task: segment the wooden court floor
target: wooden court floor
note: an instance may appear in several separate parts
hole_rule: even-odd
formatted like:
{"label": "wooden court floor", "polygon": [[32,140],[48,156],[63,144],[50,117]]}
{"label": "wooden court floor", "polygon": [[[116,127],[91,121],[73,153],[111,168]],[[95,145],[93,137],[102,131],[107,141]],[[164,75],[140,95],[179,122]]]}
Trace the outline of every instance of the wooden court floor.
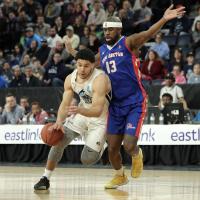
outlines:
{"label": "wooden court floor", "polygon": [[127,169],[127,174],[129,177],[129,183],[125,186],[120,187],[118,190],[104,190],[103,186],[105,182],[112,178],[112,169],[66,168],[57,168],[51,179],[51,188],[49,194],[38,194],[34,193],[33,188],[34,183],[36,183],[43,172],[43,168],[39,167],[15,167],[11,166],[7,167],[3,166],[0,169],[0,199],[5,200],[59,200],[200,200],[200,171],[188,171],[144,170],[143,175],[138,179],[132,179],[129,174],[131,172]]}

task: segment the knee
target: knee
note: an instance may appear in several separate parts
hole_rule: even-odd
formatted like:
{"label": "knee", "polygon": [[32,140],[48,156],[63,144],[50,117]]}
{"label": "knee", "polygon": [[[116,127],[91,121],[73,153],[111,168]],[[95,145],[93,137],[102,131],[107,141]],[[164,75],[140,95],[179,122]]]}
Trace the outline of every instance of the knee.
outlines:
{"label": "knee", "polygon": [[127,142],[124,141],[124,145],[123,146],[125,151],[130,155],[132,155],[132,154],[134,151],[136,147],[137,146],[133,143]]}
{"label": "knee", "polygon": [[109,157],[113,157],[120,152],[120,147],[109,146],[108,144],[108,151]]}
{"label": "knee", "polygon": [[82,164],[87,165],[91,165],[96,163],[99,159],[100,158],[99,153],[91,149],[85,148],[84,148],[81,155],[81,160]]}

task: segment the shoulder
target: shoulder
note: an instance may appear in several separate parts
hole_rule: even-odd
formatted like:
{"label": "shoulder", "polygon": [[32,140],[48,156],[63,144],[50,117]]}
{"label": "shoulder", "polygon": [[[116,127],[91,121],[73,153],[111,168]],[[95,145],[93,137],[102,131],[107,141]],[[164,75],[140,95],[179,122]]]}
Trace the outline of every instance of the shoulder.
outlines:
{"label": "shoulder", "polygon": [[17,104],[16,106],[16,110],[20,112],[24,112],[24,108]]}
{"label": "shoulder", "polygon": [[94,80],[93,84],[94,88],[96,85],[102,85],[103,87],[104,83],[106,86],[109,82],[109,79],[107,75],[102,71],[98,69],[95,70],[99,70],[95,72],[99,73]]}

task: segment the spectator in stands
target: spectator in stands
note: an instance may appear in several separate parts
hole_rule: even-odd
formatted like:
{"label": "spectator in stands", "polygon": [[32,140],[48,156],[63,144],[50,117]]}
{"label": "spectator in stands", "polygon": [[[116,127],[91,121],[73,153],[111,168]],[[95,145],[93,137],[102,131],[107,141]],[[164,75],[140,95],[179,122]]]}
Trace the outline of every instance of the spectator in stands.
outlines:
{"label": "spectator in stands", "polygon": [[133,18],[134,24],[133,22],[134,31],[137,32],[143,31],[148,29],[151,25],[151,21],[152,13],[151,8],[147,7],[147,1],[145,0],[140,0],[141,9],[137,10],[134,13]]}
{"label": "spectator in stands", "polygon": [[22,96],[20,99],[20,106],[24,109],[24,113],[26,116],[29,112],[30,114],[31,109],[29,103],[29,98],[26,96]]}
{"label": "spectator in stands", "polygon": [[36,78],[33,74],[32,67],[30,66],[26,66],[25,69],[25,78],[24,78],[22,83],[22,87],[37,87],[41,86],[41,84],[38,78]]}
{"label": "spectator in stands", "polygon": [[37,18],[37,22],[35,30],[35,34],[36,33],[42,37],[47,37],[48,29],[50,29],[50,25],[44,22],[44,16],[38,16]]}
{"label": "spectator in stands", "polygon": [[166,70],[164,66],[160,60],[157,52],[153,50],[149,50],[147,58],[142,64],[141,70],[142,76],[143,79],[147,81],[153,82],[155,85],[156,83],[161,84],[166,74]]}
{"label": "spectator in stands", "polygon": [[6,39],[7,35],[6,37],[7,31],[7,19],[3,13],[1,7],[0,10],[0,48],[4,48],[3,49],[7,48],[7,43]]}
{"label": "spectator in stands", "polygon": [[168,71],[171,72],[173,68],[173,67],[175,64],[179,64],[181,66],[181,70],[182,70],[184,65],[184,61],[183,56],[182,49],[178,47],[177,47],[174,49],[174,53],[172,58],[170,59],[171,61],[168,66]]}
{"label": "spectator in stands", "polygon": [[71,24],[74,24],[75,20],[75,6],[73,2],[68,2],[70,3],[64,3],[62,7],[61,16],[63,22],[63,26],[66,27]]}
{"label": "spectator in stands", "polygon": [[199,84],[200,82],[200,64],[198,63],[194,65],[193,70],[193,71],[188,78],[188,83],[191,84]]}
{"label": "spectator in stands", "polygon": [[55,19],[54,24],[54,25],[56,29],[56,31],[60,37],[63,37],[65,34],[65,27],[64,29],[62,18],[59,16]]}
{"label": "spectator in stands", "polygon": [[15,87],[13,88],[22,87],[23,82],[24,78],[24,75],[23,75],[19,66],[20,65],[15,65],[17,66],[13,66],[12,71],[13,69],[13,78],[9,85],[9,87]]}
{"label": "spectator in stands", "polygon": [[44,111],[41,107],[39,102],[32,102],[31,107],[31,112],[29,118],[29,119],[32,118],[34,119],[34,123],[39,124],[44,124],[45,122],[48,118],[48,114],[45,110]]}
{"label": "spectator in stands", "polygon": [[31,44],[34,39],[35,42],[36,40],[39,48],[41,45],[41,37],[35,33],[34,32],[32,27],[27,27],[25,31],[26,31],[26,35],[25,40],[24,48],[30,48],[31,46]]}
{"label": "spectator in stands", "polygon": [[33,40],[32,40],[29,48],[25,49],[26,50],[22,53],[25,55],[27,55],[27,53],[30,57],[31,58],[35,57],[38,49],[38,45],[37,41]]}
{"label": "spectator in stands", "polygon": [[58,41],[62,41],[62,38],[57,34],[56,29],[55,27],[51,27],[49,31],[49,37],[47,39],[48,45],[50,48],[54,48],[56,46],[56,42]]}
{"label": "spectator in stands", "polygon": [[9,40],[7,40],[7,46],[10,50],[13,49],[14,45],[18,42],[19,42],[21,30],[20,29],[19,22],[18,22],[16,14],[12,10],[10,11],[9,12],[7,23],[7,38],[9,38]]}
{"label": "spectator in stands", "polygon": [[69,53],[67,52],[65,47],[64,46],[63,41],[57,41],[56,44],[55,48],[52,48],[50,52],[47,60],[46,63],[48,63],[52,60],[55,53],[59,53],[61,56],[62,61],[65,63],[67,63],[69,61],[70,57]]}
{"label": "spectator in stands", "polygon": [[157,52],[160,58],[164,60],[169,60],[170,52],[170,50],[168,44],[164,41],[163,40],[163,34],[160,32],[156,34],[155,39],[155,44],[152,45],[150,49],[151,49]]}
{"label": "spectator in stands", "polygon": [[7,82],[4,77],[2,73],[2,69],[0,69],[0,88],[7,88],[8,83]]}
{"label": "spectator in stands", "polygon": [[8,63],[7,61],[3,63],[2,73],[4,77],[4,78],[8,84],[11,82],[13,76],[11,67],[10,66],[9,61]]}
{"label": "spectator in stands", "polygon": [[23,11],[25,7],[25,3],[24,0],[17,0],[15,3],[16,11],[19,13],[22,9]]}
{"label": "spectator in stands", "polygon": [[111,2],[108,3],[106,9],[106,14],[105,15],[106,19],[113,16],[117,16],[118,14],[116,7],[116,4],[115,3],[111,1]]}
{"label": "spectator in stands", "polygon": [[2,6],[1,4],[2,8],[2,11],[5,16],[8,16],[9,12],[12,11],[13,11],[13,4],[14,2],[10,0],[4,0]]}
{"label": "spectator in stands", "polygon": [[[200,47],[200,19],[197,21],[196,20],[194,31],[192,32],[192,36],[194,43],[193,45],[192,45],[195,50],[196,48]],[[198,16],[200,17],[200,15]]]}
{"label": "spectator in stands", "polygon": [[26,66],[30,64],[31,60],[29,55],[27,54],[25,54],[22,58],[21,62],[20,63],[20,68],[22,69],[26,67]]}
{"label": "spectator in stands", "polygon": [[37,78],[42,82],[44,73],[45,72],[45,68],[43,67],[38,59],[36,59],[32,61],[32,64],[31,67],[32,65],[33,75]]}
{"label": "spectator in stands", "polygon": [[122,3],[122,8],[126,13],[127,18],[129,19],[133,19],[133,13],[131,4],[129,0],[124,0]]}
{"label": "spectator in stands", "polygon": [[183,106],[186,111],[188,109],[186,101],[185,101],[183,93],[182,88],[175,84],[175,78],[173,74],[172,73],[168,73],[165,78],[165,86],[161,88],[160,94],[160,98],[159,107],[163,107],[162,102],[162,97],[164,93],[168,93],[172,95],[173,99],[173,103],[183,103]]}
{"label": "spectator in stands", "polygon": [[5,59],[4,53],[2,49],[0,49],[0,68],[6,60]]}
{"label": "spectator in stands", "polygon": [[100,0],[95,0],[93,4],[93,8],[91,12],[88,17],[87,21],[87,25],[92,25],[92,24],[96,25],[98,30],[102,28],[101,27],[103,23],[106,19],[106,16],[105,11],[102,5]]}
{"label": "spectator in stands", "polygon": [[[190,23],[189,18],[185,15],[180,16],[182,15],[178,16],[176,17],[178,18],[173,19],[170,23],[170,34],[176,35],[180,35],[188,33],[190,29]],[[182,6],[183,5],[177,5],[176,8],[178,8]]]}
{"label": "spectator in stands", "polygon": [[94,53],[98,53],[98,49],[101,44],[101,43],[97,36],[95,32],[90,32],[89,39],[89,43],[88,48],[90,48]]}
{"label": "spectator in stands", "polygon": [[26,0],[25,7],[26,12],[31,19],[31,21],[35,23],[37,19],[36,12],[36,10],[40,7],[41,9],[41,5],[38,1],[30,0]]}
{"label": "spectator in stands", "polygon": [[19,24],[19,29],[22,30],[20,31],[25,30],[27,23],[29,23],[31,21],[29,16],[26,14],[25,9],[21,9],[18,11],[18,15],[17,19]]}
{"label": "spectator in stands", "polygon": [[20,124],[24,114],[24,109],[16,103],[16,99],[14,95],[9,93],[10,94],[7,94],[5,99],[6,103],[4,107],[3,113],[0,116],[0,124]]}
{"label": "spectator in stands", "polygon": [[192,31],[195,31],[196,22],[199,21],[200,21],[200,6],[198,6],[197,9],[197,15],[194,20],[193,23],[192,27]]}
{"label": "spectator in stands", "polygon": [[89,45],[89,40],[90,30],[89,26],[85,26],[84,29],[83,34],[84,34],[80,39],[80,45],[82,45],[86,47],[90,46]]}
{"label": "spectator in stands", "polygon": [[19,65],[22,58],[22,50],[21,46],[17,44],[16,46],[15,44],[14,51],[10,60],[11,67],[12,66]]}
{"label": "spectator in stands", "polygon": [[133,27],[133,19],[134,18],[130,17],[130,13],[129,15],[127,10],[122,8],[122,9],[119,10],[119,17],[122,22],[123,26],[123,29],[122,34],[127,36],[133,33],[134,32]]}
{"label": "spectator in stands", "polygon": [[161,103],[159,105],[159,109],[162,110],[164,109],[165,105],[169,104],[173,102],[173,98],[171,94],[167,93],[164,93],[161,98]]}
{"label": "spectator in stands", "polygon": [[44,65],[48,57],[51,50],[50,46],[49,48],[48,45],[47,41],[46,39],[42,39],[41,42],[41,46],[36,53],[36,55],[35,55],[38,60],[40,61],[41,65]]}
{"label": "spectator in stands", "polygon": [[49,62],[45,68],[45,72],[43,80],[45,85],[47,86],[51,86],[57,87],[62,86],[63,88],[64,81],[67,75],[72,72],[71,70],[66,67],[61,59],[61,57],[60,53],[55,53],[51,62]]}
{"label": "spectator in stands", "polygon": [[73,26],[74,30],[74,33],[78,35],[79,37],[83,36],[83,33],[85,25],[84,20],[80,14],[79,17],[78,15],[75,19],[75,22]]}
{"label": "spectator in stands", "polygon": [[179,64],[175,64],[173,67],[173,71],[172,72],[174,75],[175,79],[175,83],[178,84],[185,84],[186,83],[186,79],[184,75],[181,70],[181,66]]}
{"label": "spectator in stands", "polygon": [[74,30],[73,26],[70,25],[66,27],[66,34],[63,38],[63,42],[65,43],[66,41],[70,42],[73,48],[76,49],[78,48],[80,41],[80,39],[78,35],[74,34]]}
{"label": "spectator in stands", "polygon": [[186,60],[186,62],[183,67],[184,74],[186,75],[192,72],[194,64],[194,56],[193,52],[188,52]]}
{"label": "spectator in stands", "polygon": [[75,5],[75,14],[74,12],[75,18],[79,16],[83,19],[84,22],[86,19],[86,15],[83,4],[80,3],[82,2],[76,2]]}
{"label": "spectator in stands", "polygon": [[59,16],[61,12],[61,8],[60,5],[55,2],[55,0],[48,0],[48,4],[45,6],[44,13],[45,18],[48,23],[52,25],[53,23],[55,18]]}

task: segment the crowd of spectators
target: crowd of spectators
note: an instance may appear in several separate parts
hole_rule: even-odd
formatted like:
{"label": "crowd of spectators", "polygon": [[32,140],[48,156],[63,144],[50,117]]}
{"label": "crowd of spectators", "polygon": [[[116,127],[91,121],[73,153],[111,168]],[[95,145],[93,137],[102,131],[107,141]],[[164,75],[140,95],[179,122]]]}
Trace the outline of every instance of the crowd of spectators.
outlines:
{"label": "crowd of spectators", "polygon": [[[69,42],[74,49],[82,49],[87,47],[91,49],[96,53],[99,47],[103,42],[103,35],[102,24],[109,16],[118,16],[121,20],[123,24],[123,34],[128,35],[146,30],[161,17],[165,9],[171,4],[170,0],[163,1],[139,0],[77,0],[72,1],[68,0],[0,0],[0,88],[35,87],[63,87],[65,77],[73,71],[75,62],[73,57],[68,53],[68,49],[65,46],[65,42]],[[195,84],[200,83],[200,5],[194,0],[187,1],[183,0],[174,0],[174,7],[186,6],[186,14],[175,19],[166,24],[159,33],[152,37],[152,39],[142,47],[139,55],[141,63],[141,72],[144,85],[165,85],[167,73],[172,73],[175,79],[174,84]]]}
{"label": "crowd of spectators", "polygon": [[[24,96],[21,97],[19,101],[20,102],[18,105],[16,98],[13,94],[9,93],[8,93],[5,98],[5,103],[4,108],[0,107],[0,124],[43,124],[47,122],[49,118],[52,118],[52,113],[48,112],[43,109],[42,108],[39,102],[35,101],[30,104],[29,99],[28,97]],[[54,118],[55,120],[55,115]]]}
{"label": "crowd of spectators", "polygon": [[[109,16],[119,16],[123,24],[123,34],[128,35],[148,29],[154,22],[158,20],[163,11],[169,6],[171,1],[165,1],[165,5],[158,1],[158,2],[146,0],[120,0],[122,1],[106,0],[102,1],[98,0],[77,0],[73,1],[55,0],[34,1],[32,0],[2,0],[0,3],[0,88],[13,87],[63,86],[63,82],[66,76],[73,71],[74,64],[74,60],[65,47],[65,41],[70,42],[74,49],[80,49],[88,47],[96,53],[103,40],[103,35],[102,24]],[[190,75],[195,73],[193,66],[199,64],[200,58],[200,7],[197,3],[192,6],[187,2],[183,0],[175,0],[173,5],[177,8],[182,5],[186,6],[187,13],[169,22],[155,37],[153,35],[151,42],[146,44],[146,54],[143,49],[140,56],[142,76],[145,84],[162,84],[165,76],[168,72],[172,72],[177,78],[176,83],[182,84],[188,83],[192,84],[199,83],[199,76],[197,72],[195,75],[195,81],[190,81]],[[157,13],[160,5],[160,14]]]}

